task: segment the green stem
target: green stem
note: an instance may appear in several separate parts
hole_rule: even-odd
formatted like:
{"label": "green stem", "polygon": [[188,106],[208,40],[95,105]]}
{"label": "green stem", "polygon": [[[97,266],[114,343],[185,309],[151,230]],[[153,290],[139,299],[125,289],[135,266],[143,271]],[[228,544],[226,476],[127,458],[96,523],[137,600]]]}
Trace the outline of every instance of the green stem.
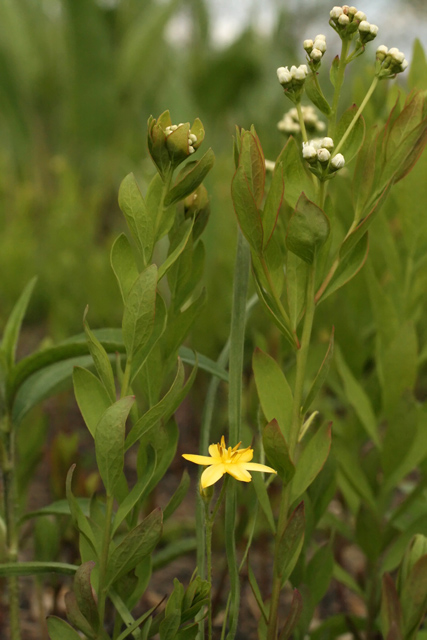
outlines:
{"label": "green stem", "polygon": [[101,639],[102,637],[104,625],[105,608],[108,589],[106,582],[106,578],[108,566],[108,561],[111,532],[111,526],[114,498],[107,494],[106,501],[106,509],[105,518],[104,533],[101,554],[99,564],[98,606],[99,623],[100,625],[98,634]]}
{"label": "green stem", "polygon": [[[233,302],[230,335],[229,397],[228,413],[229,417],[229,442],[235,445],[240,439],[242,380],[246,315],[246,303],[249,279],[250,261],[250,248],[239,229],[234,275]],[[236,487],[234,482],[227,491],[225,509],[225,529],[226,551],[229,570],[231,602],[230,607],[230,624],[226,640],[234,640],[237,629],[240,595],[239,577],[235,541],[236,499]]]}
{"label": "green stem", "polygon": [[225,494],[228,478],[225,477],[219,496],[211,515],[209,512],[209,502],[205,501],[205,524],[206,546],[207,575],[207,579],[210,589],[208,607],[208,640],[212,640],[212,532],[215,519]]}
{"label": "green stem", "polygon": [[335,134],[338,106],[342,85],[343,84],[348,52],[351,40],[345,39],[342,42],[342,46],[341,51],[335,84],[335,88],[329,121],[328,136],[333,138]]}
{"label": "green stem", "polygon": [[[3,480],[4,507],[6,530],[6,542],[8,562],[17,562],[18,558],[18,534],[16,514],[17,504],[16,480],[15,471],[15,436],[10,415],[6,414],[3,419],[2,427],[4,442],[4,446],[2,446],[2,460],[1,460]],[[21,640],[20,624],[19,619],[19,587],[17,575],[8,577],[8,590],[11,640]]]}
{"label": "green stem", "polygon": [[302,111],[301,102],[297,102],[299,103],[296,103],[296,106],[299,122],[300,127],[302,135],[303,142],[308,142],[308,138],[307,134],[304,120]]}
{"label": "green stem", "polygon": [[120,397],[122,398],[126,396],[128,392],[128,390],[130,383],[131,370],[132,364],[132,359],[128,358],[126,362],[126,364],[121,388],[121,392]]}
{"label": "green stem", "polygon": [[372,83],[361,104],[350,124],[340,141],[338,145],[334,151],[334,156],[339,152],[347,139],[364,109],[366,105],[373,93],[380,79],[376,76],[373,80]]}

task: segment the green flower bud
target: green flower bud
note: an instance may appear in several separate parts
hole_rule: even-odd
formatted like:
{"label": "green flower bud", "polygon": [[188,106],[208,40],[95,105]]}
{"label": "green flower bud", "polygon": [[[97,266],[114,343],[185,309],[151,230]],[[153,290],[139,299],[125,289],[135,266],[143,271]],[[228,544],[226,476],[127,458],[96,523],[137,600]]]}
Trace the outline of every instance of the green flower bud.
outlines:
{"label": "green flower bud", "polygon": [[195,221],[193,229],[193,240],[196,240],[200,236],[207,224],[210,213],[210,203],[207,191],[202,183],[197,189],[184,200],[184,214],[186,219],[191,218],[195,218]]}

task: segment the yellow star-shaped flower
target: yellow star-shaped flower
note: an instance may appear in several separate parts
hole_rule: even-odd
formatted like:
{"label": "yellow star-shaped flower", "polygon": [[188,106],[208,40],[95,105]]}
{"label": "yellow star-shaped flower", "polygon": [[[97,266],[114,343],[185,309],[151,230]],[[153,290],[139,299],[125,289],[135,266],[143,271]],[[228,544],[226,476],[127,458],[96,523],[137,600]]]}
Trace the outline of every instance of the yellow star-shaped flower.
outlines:
{"label": "yellow star-shaped flower", "polygon": [[212,485],[220,479],[224,474],[228,473],[237,480],[244,482],[250,482],[252,478],[249,471],[257,471],[262,472],[277,473],[275,470],[265,465],[251,462],[253,455],[253,449],[249,447],[243,449],[239,449],[241,441],[234,448],[226,447],[223,435],[220,443],[209,445],[209,451],[210,457],[206,456],[187,454],[183,454],[183,458],[200,465],[209,466],[204,471],[201,477],[201,487],[204,489]]}

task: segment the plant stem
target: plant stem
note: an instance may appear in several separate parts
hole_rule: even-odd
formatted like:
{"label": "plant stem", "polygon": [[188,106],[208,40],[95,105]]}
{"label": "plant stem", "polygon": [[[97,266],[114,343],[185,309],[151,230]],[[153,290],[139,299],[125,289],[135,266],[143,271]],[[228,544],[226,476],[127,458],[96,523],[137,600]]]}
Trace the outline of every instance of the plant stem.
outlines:
{"label": "plant stem", "polygon": [[302,111],[301,102],[297,102],[299,103],[296,103],[296,107],[298,116],[299,123],[301,130],[303,142],[308,142],[308,138],[307,134],[304,120]]}
{"label": "plant stem", "polygon": [[107,494],[106,501],[106,507],[104,533],[101,555],[99,565],[98,603],[98,611],[100,627],[98,633],[100,638],[102,638],[104,623],[105,609],[107,593],[106,577],[107,573],[111,531],[111,525],[114,497]]}
{"label": "plant stem", "polygon": [[209,503],[205,501],[205,524],[206,546],[207,575],[207,579],[210,589],[208,607],[208,640],[212,640],[212,532],[215,519],[225,494],[228,478],[225,476],[219,497],[211,514],[209,512]]}
{"label": "plant stem", "polygon": [[346,140],[350,134],[357,121],[364,109],[366,105],[373,93],[379,81],[378,76],[375,76],[367,93],[355,115],[336,148],[334,151],[334,156],[338,153],[344,144]]}
{"label": "plant stem", "polygon": [[[242,379],[246,315],[246,302],[248,289],[250,262],[250,251],[249,246],[239,228],[234,276],[233,302],[230,335],[229,397],[228,413],[229,419],[229,441],[236,445],[240,438],[241,410]],[[227,491],[225,509],[225,530],[226,552],[229,569],[231,602],[230,607],[230,625],[226,640],[233,640],[237,630],[240,594],[239,576],[235,542],[236,496],[236,487],[234,482]]]}
{"label": "plant stem", "polygon": [[[3,478],[4,508],[6,528],[6,542],[8,562],[17,562],[18,556],[18,532],[16,520],[17,497],[16,493],[15,459],[15,435],[10,414],[7,412],[2,421],[3,440],[1,465]],[[20,624],[19,619],[19,588],[17,575],[8,577],[8,593],[9,603],[11,640],[21,640]]]}
{"label": "plant stem", "polygon": [[351,41],[345,38],[342,42],[341,54],[340,56],[335,85],[335,88],[329,121],[328,136],[333,138],[335,133],[336,125],[338,104],[344,79],[345,70],[347,62],[347,56]]}
{"label": "plant stem", "polygon": [[[306,310],[300,347],[297,353],[296,362],[296,375],[293,399],[293,408],[291,429],[288,443],[290,458],[294,458],[295,450],[302,421],[301,410],[306,366],[314,317],[315,305],[314,295],[315,291],[315,261],[309,271],[306,299]],[[267,640],[275,640],[277,636],[278,614],[281,583],[280,569],[277,565],[278,550],[281,539],[287,523],[290,494],[290,483],[282,491],[278,523],[275,544],[275,560],[273,572],[273,583],[267,636]]]}

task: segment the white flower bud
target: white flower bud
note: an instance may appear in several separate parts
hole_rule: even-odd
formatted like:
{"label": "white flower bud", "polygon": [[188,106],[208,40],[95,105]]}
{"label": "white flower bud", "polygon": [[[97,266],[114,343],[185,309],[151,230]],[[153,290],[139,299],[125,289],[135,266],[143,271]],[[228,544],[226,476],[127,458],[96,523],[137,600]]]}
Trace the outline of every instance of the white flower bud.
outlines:
{"label": "white flower bud", "polygon": [[317,152],[314,146],[313,146],[308,143],[303,143],[303,147],[302,152],[303,158],[308,161],[313,160],[317,157]]}
{"label": "white flower bud", "polygon": [[337,153],[332,159],[331,162],[331,166],[336,170],[340,169],[345,166],[345,161],[344,157],[341,153]]}
{"label": "white flower bud", "polygon": [[326,128],[326,124],[322,121],[318,120],[315,125],[316,130],[319,132],[324,131]]}
{"label": "white flower bud", "polygon": [[401,64],[401,70],[402,72],[407,68],[409,63],[408,62],[406,59],[404,59]]}
{"label": "white flower bud", "polygon": [[370,27],[370,33],[375,37],[377,36],[378,32],[379,29],[377,25],[373,24],[371,24]]}
{"label": "white flower bud", "polygon": [[359,27],[359,31],[369,33],[371,28],[371,27],[370,23],[365,20],[364,20],[360,22]]}
{"label": "white flower bud", "polygon": [[188,138],[190,142],[190,143],[194,143],[197,142],[197,136],[195,134],[191,133],[190,132]]}
{"label": "white flower bud", "polygon": [[291,67],[291,74],[294,79],[300,81],[305,79],[308,73],[306,65],[300,65],[298,68],[294,66]]}
{"label": "white flower bud", "polygon": [[317,39],[319,38],[317,36],[313,44],[313,48],[317,49],[323,53],[325,53],[327,47],[326,46],[326,41],[321,39]]}
{"label": "white flower bud", "polygon": [[366,14],[361,11],[357,11],[354,15],[354,18],[357,20],[362,21],[366,21]]}
{"label": "white flower bud", "polygon": [[336,20],[337,19],[343,14],[343,10],[342,7],[336,6],[330,11],[330,16],[331,18]]}
{"label": "white flower bud", "polygon": [[195,152],[195,150],[193,146],[191,145],[189,145],[188,151],[189,149],[189,154],[191,154]]}
{"label": "white flower bud", "polygon": [[348,16],[345,14],[341,14],[338,19],[338,23],[343,26],[344,26],[348,25],[350,21]]}
{"label": "white flower bud", "polygon": [[330,137],[324,137],[321,141],[321,147],[329,150],[333,149],[334,145],[333,139]]}
{"label": "white flower bud", "polygon": [[350,15],[355,16],[358,11],[356,7],[352,6],[348,8],[348,15]]}
{"label": "white flower bud", "polygon": [[[398,53],[391,54],[391,56],[394,62],[399,63],[401,64],[403,61],[405,57],[403,52],[399,51],[396,52]],[[390,52],[389,53],[390,55]]]}
{"label": "white flower bud", "polygon": [[303,47],[306,51],[310,52],[313,47],[313,40],[307,39],[303,41]]}
{"label": "white flower bud", "polygon": [[267,171],[274,171],[275,167],[275,162],[267,159],[265,159],[265,167]]}
{"label": "white flower bud", "polygon": [[329,151],[325,148],[321,148],[317,151],[317,155],[318,159],[321,163],[327,163],[330,159],[331,155]]}
{"label": "white flower bud", "polygon": [[314,39],[315,41],[320,40],[326,41],[326,36],[323,34],[320,34],[316,35]]}
{"label": "white flower bud", "polygon": [[394,47],[393,47],[388,50],[388,54],[393,57],[397,54],[399,54],[400,53],[398,48]]}
{"label": "white flower bud", "polygon": [[386,55],[388,54],[388,49],[385,45],[381,45],[377,48],[376,52],[377,54],[380,53]]}
{"label": "white flower bud", "polygon": [[292,80],[292,76],[290,72],[289,71],[288,67],[281,67],[277,69],[277,76],[279,81],[282,85],[290,83]]}
{"label": "white flower bud", "polygon": [[321,59],[323,57],[323,53],[319,49],[315,48],[314,47],[310,53],[310,57],[313,61],[317,61]]}

